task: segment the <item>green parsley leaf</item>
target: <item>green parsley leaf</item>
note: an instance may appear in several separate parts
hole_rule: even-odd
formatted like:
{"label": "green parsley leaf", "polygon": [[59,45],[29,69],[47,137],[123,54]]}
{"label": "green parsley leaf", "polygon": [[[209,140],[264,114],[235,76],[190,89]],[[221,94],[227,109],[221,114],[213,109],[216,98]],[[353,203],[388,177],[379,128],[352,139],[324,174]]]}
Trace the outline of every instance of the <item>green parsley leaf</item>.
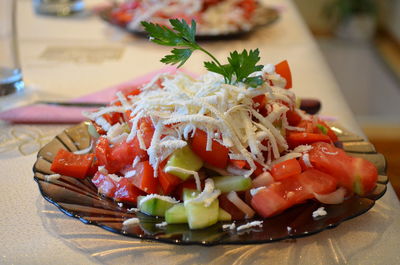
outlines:
{"label": "green parsley leaf", "polygon": [[230,53],[230,57],[227,58],[229,62],[232,67],[238,81],[244,82],[247,77],[252,73],[258,71],[259,71],[264,67],[261,65],[256,65],[259,61],[260,59],[259,54],[259,50],[257,49],[255,50],[250,50],[248,53],[247,50],[243,50],[241,54],[236,51]]}
{"label": "green parsley leaf", "polygon": [[145,29],[149,34],[151,41],[161,45],[168,46],[181,47],[180,49],[174,48],[169,55],[164,56],[160,61],[167,64],[179,64],[178,67],[180,67],[185,63],[195,50],[201,51],[211,57],[212,61],[204,63],[205,68],[209,71],[217,73],[222,75],[226,83],[230,84],[233,82],[242,82],[250,86],[255,87],[260,85],[264,82],[260,76],[252,77],[248,76],[254,72],[262,70],[263,66],[261,65],[257,65],[260,59],[258,49],[249,51],[243,50],[240,54],[236,51],[232,52],[228,58],[228,64],[221,64],[213,55],[198,44],[195,39],[196,31],[196,22],[192,19],[190,27],[185,20],[173,19],[169,19],[172,28],[143,21],[142,24]]}
{"label": "green parsley leaf", "polygon": [[171,55],[167,55],[162,58],[161,61],[162,62],[166,64],[170,64],[174,65],[180,63],[177,67],[181,67],[187,60],[191,55],[193,51],[190,49],[178,49],[174,48],[171,52],[172,53]]}

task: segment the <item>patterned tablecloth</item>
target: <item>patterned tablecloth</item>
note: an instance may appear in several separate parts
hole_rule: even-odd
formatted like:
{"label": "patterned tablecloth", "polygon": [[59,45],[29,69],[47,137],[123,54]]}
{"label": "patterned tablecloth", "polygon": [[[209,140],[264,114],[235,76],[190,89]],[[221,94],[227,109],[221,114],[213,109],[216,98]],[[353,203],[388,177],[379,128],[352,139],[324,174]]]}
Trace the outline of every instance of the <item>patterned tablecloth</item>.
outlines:
{"label": "patterned tablecloth", "polygon": [[[400,207],[390,184],[386,194],[369,212],[337,227],[309,237],[270,244],[253,245],[204,247],[196,246],[177,246],[137,240],[117,235],[96,227],[84,224],[63,214],[40,195],[31,170],[39,149],[67,126],[63,125],[11,125],[0,122],[0,210],[2,214],[0,221],[0,264],[231,264],[400,264],[398,241],[400,234]],[[133,78],[160,68],[159,60],[168,49],[150,44],[147,40],[134,37],[107,25],[97,17],[86,14],[69,18],[40,17],[33,13],[31,0],[19,0],[19,39],[24,76],[26,81],[34,90],[35,98],[66,99],[83,95]],[[229,50],[260,47],[263,62],[277,62],[287,58],[292,66],[294,86],[298,95],[319,98],[323,104],[322,114],[336,116],[342,125],[356,133],[362,134],[335,81],[320,54],[316,45],[291,1],[268,0],[269,4],[278,6],[281,11],[281,18],[275,23],[259,30],[254,34],[245,38],[228,42],[221,41],[204,43],[217,57],[224,57]],[[201,64],[205,57],[196,53],[186,68],[195,73],[202,73]],[[8,100],[0,99],[0,109],[10,107]],[[90,7],[102,1],[86,0],[86,5]]]}

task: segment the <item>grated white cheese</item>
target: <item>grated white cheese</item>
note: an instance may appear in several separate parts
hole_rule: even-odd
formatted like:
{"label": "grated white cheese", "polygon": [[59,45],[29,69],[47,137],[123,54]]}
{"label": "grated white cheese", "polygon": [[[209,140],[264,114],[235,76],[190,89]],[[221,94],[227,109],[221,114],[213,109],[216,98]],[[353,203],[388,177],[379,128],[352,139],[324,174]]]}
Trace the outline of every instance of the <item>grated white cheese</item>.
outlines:
{"label": "grated white cheese", "polygon": [[223,230],[233,230],[237,227],[236,226],[235,222],[234,222],[230,224],[223,224],[222,227]]}
{"label": "grated white cheese", "polygon": [[190,170],[189,170],[182,168],[172,166],[168,166],[164,168],[164,171],[168,173],[173,171],[180,172],[180,173],[193,175],[194,178],[196,183],[196,187],[198,191],[201,191],[201,185],[200,178],[198,172]]}
{"label": "grated white cheese", "polygon": [[204,189],[198,196],[188,200],[184,202],[186,204],[185,205],[189,203],[203,203],[205,207],[209,207],[213,201],[217,199],[221,192],[220,190],[215,190],[214,181],[210,178],[209,178],[205,180],[205,185]]}
{"label": "grated white cheese", "polygon": [[137,208],[129,208],[128,207],[127,212],[136,212],[141,211]]}
{"label": "grated white cheese", "polygon": [[324,207],[319,207],[317,210],[312,213],[313,218],[323,217],[323,216],[327,215],[327,213]]}
{"label": "grated white cheese", "polygon": [[261,186],[261,187],[251,189],[250,192],[251,196],[255,196],[259,191],[266,188],[265,186]]}
{"label": "grated white cheese", "polygon": [[48,175],[44,175],[45,180],[47,181],[51,181],[59,179],[61,176],[60,174],[52,174]]}
{"label": "grated white cheese", "polygon": [[177,200],[169,196],[164,196],[156,194],[148,194],[150,195],[146,195],[143,199],[140,200],[139,206],[140,205],[149,200],[155,198],[166,201],[167,202],[174,204],[179,203]]}
{"label": "grated white cheese", "polygon": [[309,155],[308,153],[304,153],[302,157],[303,160],[306,166],[310,168],[313,167],[310,161]]}
{"label": "grated white cheese", "polygon": [[161,228],[166,226],[169,224],[165,221],[160,223],[155,224],[155,225],[157,228]]}
{"label": "grated white cheese", "polygon": [[263,225],[263,221],[254,221],[247,223],[243,225],[237,227],[237,231],[239,231],[247,229],[254,227],[260,227],[260,229]]}

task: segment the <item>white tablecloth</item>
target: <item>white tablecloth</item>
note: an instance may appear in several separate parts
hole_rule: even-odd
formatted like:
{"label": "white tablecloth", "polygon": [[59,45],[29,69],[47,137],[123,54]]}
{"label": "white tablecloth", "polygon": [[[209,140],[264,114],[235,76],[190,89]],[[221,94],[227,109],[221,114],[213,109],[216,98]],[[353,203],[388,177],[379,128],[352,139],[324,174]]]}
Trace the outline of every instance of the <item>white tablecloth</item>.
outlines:
{"label": "white tablecloth", "polygon": [[[2,214],[0,221],[0,264],[205,264],[400,264],[398,239],[400,235],[400,208],[399,203],[390,185],[386,194],[368,213],[344,223],[337,228],[291,242],[282,242],[258,245],[201,247],[197,246],[178,246],[145,242],[117,235],[68,217],[43,199],[39,192],[31,170],[38,149],[66,126],[10,125],[0,123],[0,210]],[[19,0],[18,20],[21,57],[24,77],[28,85],[28,95],[50,99],[66,99],[86,94],[133,78],[162,67],[159,60],[169,49],[150,44],[146,39],[136,38],[107,25],[97,17],[87,16],[60,18],[34,15],[30,0]],[[319,50],[291,1],[268,0],[270,4],[277,6],[282,10],[281,18],[271,26],[263,28],[243,40],[210,42],[205,44],[218,58],[225,58],[230,50],[260,48],[262,61],[275,63],[287,58],[291,66],[295,91],[301,96],[319,98],[323,103],[322,114],[336,116],[344,126],[356,133],[362,134]],[[189,61],[185,69],[198,73],[202,72],[202,61],[207,58],[198,52]],[[100,1],[86,0],[87,5],[92,6]],[[1,99],[0,104],[9,104]]]}

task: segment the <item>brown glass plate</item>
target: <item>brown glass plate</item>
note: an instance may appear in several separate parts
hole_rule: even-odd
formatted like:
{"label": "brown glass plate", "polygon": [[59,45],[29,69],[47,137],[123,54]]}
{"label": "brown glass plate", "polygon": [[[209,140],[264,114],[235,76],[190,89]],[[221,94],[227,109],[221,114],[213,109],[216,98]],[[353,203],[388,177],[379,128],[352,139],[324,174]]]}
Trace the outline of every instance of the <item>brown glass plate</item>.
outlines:
{"label": "brown glass plate", "polygon": [[[96,225],[112,232],[131,237],[183,245],[200,245],[207,246],[223,244],[248,244],[267,243],[287,239],[308,236],[337,226],[342,222],[360,215],[372,208],[376,200],[384,195],[388,179],[386,175],[386,164],[384,156],[376,152],[373,146],[358,136],[348,132],[336,125],[331,125],[342,141],[342,145],[348,154],[363,157],[374,163],[378,169],[379,175],[378,184],[372,193],[364,197],[355,196],[348,199],[339,205],[324,205],[316,201],[312,201],[290,208],[281,214],[271,218],[253,220],[265,220],[262,228],[249,229],[242,232],[224,231],[221,222],[205,229],[197,230],[190,230],[186,224],[178,225],[171,225],[161,228],[156,227],[156,223],[161,223],[164,219],[152,217],[139,213],[130,213],[127,208],[99,195],[96,188],[88,178],[81,180],[72,177],[64,176],[56,180],[46,181],[44,176],[51,174],[50,166],[58,150],[63,149],[74,151],[87,148],[90,144],[91,139],[87,129],[87,123],[82,123],[74,127],[65,130],[39,151],[36,162],[33,168],[34,176],[43,197],[69,216],[77,218],[84,223]],[[326,207],[327,215],[317,219],[312,218],[312,213],[320,206]],[[141,223],[124,228],[122,221],[138,216]],[[238,221],[235,225],[240,225],[247,222]]]}
{"label": "brown glass plate", "polygon": [[[200,29],[198,24],[198,31],[196,34],[196,40],[212,40],[229,39],[233,39],[241,37],[257,29],[257,28],[269,25],[273,23],[279,19],[279,12],[274,8],[269,7],[259,4],[255,12],[254,18],[251,22],[252,26],[248,30],[240,29],[236,31],[222,32],[215,32],[211,29]],[[138,36],[147,37],[147,33],[143,30],[133,30],[126,26],[120,24],[113,20],[111,16],[111,12],[114,7],[107,7],[98,12],[99,16],[105,21],[110,24],[122,29],[130,33]]]}

